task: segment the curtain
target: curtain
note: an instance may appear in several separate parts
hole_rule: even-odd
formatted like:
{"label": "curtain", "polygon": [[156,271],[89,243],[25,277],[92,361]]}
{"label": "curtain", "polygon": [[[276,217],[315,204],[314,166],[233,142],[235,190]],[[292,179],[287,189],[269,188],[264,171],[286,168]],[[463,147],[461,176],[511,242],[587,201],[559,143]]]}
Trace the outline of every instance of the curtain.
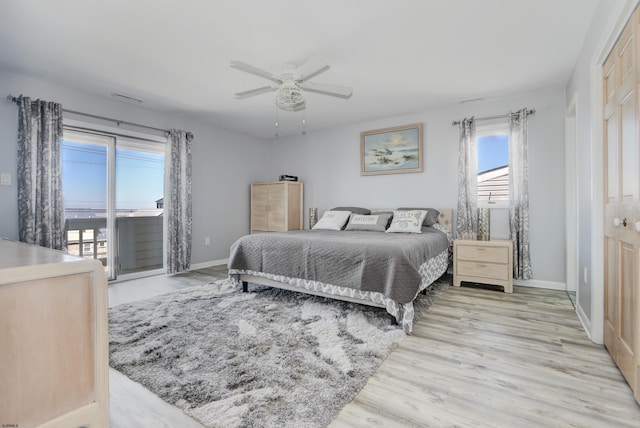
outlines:
{"label": "curtain", "polygon": [[18,205],[19,239],[23,242],[64,251],[66,245],[61,166],[61,143],[63,132],[62,109],[60,104],[38,100],[33,101],[28,97],[19,97],[14,99],[19,109],[17,157]]}
{"label": "curtain", "polygon": [[167,273],[173,273],[188,270],[191,262],[192,205],[192,160],[191,149],[192,133],[173,129],[169,133],[169,154],[168,158],[169,166],[168,194],[164,208],[167,216]]}
{"label": "curtain", "polygon": [[514,255],[513,259],[515,279],[527,280],[533,278],[531,267],[529,248],[529,209],[528,176],[527,108],[510,115],[510,124],[509,177],[509,215],[510,237],[514,244]]}
{"label": "curtain", "polygon": [[465,239],[476,239],[477,235],[477,153],[475,137],[475,124],[473,118],[469,119],[465,118],[460,123],[460,132],[458,162],[458,207],[456,228],[458,237]]}

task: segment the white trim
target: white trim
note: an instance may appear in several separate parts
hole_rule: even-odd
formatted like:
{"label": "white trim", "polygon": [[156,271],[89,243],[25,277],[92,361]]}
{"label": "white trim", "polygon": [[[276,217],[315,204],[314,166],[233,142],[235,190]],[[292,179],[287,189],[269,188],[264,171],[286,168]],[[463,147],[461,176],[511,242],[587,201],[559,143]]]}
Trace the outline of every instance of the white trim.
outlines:
{"label": "white trim", "polygon": [[629,19],[640,0],[627,0],[624,2],[615,2],[612,8],[616,9],[612,13],[605,29],[604,35],[597,44],[594,50],[594,54],[592,58],[592,63],[599,68],[603,64]]}
{"label": "white trim", "polygon": [[109,284],[114,284],[119,282],[137,279],[153,276],[156,276],[165,274],[165,269],[154,269],[152,270],[148,270],[120,275],[116,278],[108,281]]}
{"label": "white trim", "polygon": [[[99,119],[94,122],[86,120],[74,119],[67,117],[63,117],[63,121],[64,125],[73,126],[90,129],[95,131],[108,133],[111,134],[119,134],[119,135],[142,139],[151,140],[161,143],[166,144],[167,140],[167,137],[163,135],[160,136],[152,133],[153,129],[146,132],[134,131],[130,129],[115,126],[111,126],[98,123]],[[74,115],[71,113],[67,113],[67,115]]]}
{"label": "white trim", "polygon": [[535,288],[549,289],[553,290],[566,291],[566,284],[562,282],[549,281],[537,280],[525,280],[527,281],[519,280],[514,280],[513,283],[515,285],[528,287]]}
{"label": "white trim", "polygon": [[587,335],[590,340],[594,341],[591,335],[592,327],[590,320],[588,318],[584,312],[577,299],[576,300],[576,305],[575,309],[577,316],[583,327]]}
{"label": "white trim", "polygon": [[106,222],[107,230],[108,254],[107,258],[108,274],[108,279],[117,279],[119,275],[119,255],[117,249],[118,243],[116,229],[116,180],[116,136],[106,136],[108,140],[106,151],[106,167],[107,173],[106,177],[107,203],[106,209],[107,215]]}
{"label": "white trim", "polygon": [[505,134],[509,137],[509,117],[501,118],[500,117],[499,122],[480,124],[476,125],[476,138],[490,136],[498,134]]}
{"label": "white trim", "polygon": [[578,282],[580,277],[579,272],[579,261],[578,248],[580,248],[580,238],[579,234],[580,214],[578,207],[578,196],[579,190],[577,148],[577,126],[578,122],[577,111],[577,93],[574,93],[565,114],[565,234],[566,245],[565,258],[566,263],[565,270],[565,281],[567,291],[576,291],[578,297],[579,291]]}
{"label": "white trim", "polygon": [[228,258],[226,259],[222,259],[192,264],[191,265],[189,270],[193,270],[202,269],[210,267],[223,265],[227,265],[229,260]]}

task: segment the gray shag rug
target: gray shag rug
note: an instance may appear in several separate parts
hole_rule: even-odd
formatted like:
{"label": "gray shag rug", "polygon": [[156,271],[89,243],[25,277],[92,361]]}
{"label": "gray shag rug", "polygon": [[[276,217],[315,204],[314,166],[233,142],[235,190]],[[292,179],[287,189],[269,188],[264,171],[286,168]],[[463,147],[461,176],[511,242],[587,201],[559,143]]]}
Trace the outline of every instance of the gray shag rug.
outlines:
{"label": "gray shag rug", "polygon": [[[406,335],[384,309],[328,299],[282,290],[250,285],[250,293],[243,293],[224,280],[210,284],[190,287],[180,291],[110,308],[109,315],[110,365],[208,427],[326,427],[342,408],[354,398],[377,368]],[[445,275],[414,303],[417,318],[451,282],[451,276]]]}

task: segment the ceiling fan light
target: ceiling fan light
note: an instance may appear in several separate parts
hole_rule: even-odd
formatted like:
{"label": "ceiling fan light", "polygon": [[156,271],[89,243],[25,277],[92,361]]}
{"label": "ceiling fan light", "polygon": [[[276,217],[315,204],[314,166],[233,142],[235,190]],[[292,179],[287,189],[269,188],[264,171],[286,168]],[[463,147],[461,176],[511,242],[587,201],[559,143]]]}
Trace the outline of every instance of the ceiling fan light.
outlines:
{"label": "ceiling fan light", "polygon": [[304,109],[305,100],[303,91],[293,82],[285,82],[277,89],[275,96],[275,103],[280,108],[287,111],[299,111]]}

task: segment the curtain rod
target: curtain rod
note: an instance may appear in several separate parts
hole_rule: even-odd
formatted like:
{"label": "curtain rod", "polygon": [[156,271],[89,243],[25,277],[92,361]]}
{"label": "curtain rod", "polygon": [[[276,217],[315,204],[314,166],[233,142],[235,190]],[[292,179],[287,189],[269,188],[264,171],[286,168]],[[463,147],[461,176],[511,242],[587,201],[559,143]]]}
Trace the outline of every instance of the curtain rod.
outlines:
{"label": "curtain rod", "polygon": [[[169,135],[169,130],[154,127],[131,122],[107,117],[103,116],[86,113],[81,112],[72,110],[64,109],[63,107],[62,111],[68,113],[79,115],[96,119],[110,121],[115,123],[119,126],[123,124],[144,128],[162,132],[166,135]],[[9,94],[7,97],[8,102],[9,101],[15,102],[19,99]]]}
{"label": "curtain rod", "polygon": [[[493,116],[485,117],[474,118],[475,121],[489,120],[501,118],[505,118],[510,117],[517,114],[517,113],[510,112],[510,113],[502,115],[497,115]],[[536,113],[536,109],[527,109],[526,112],[527,116],[532,115]],[[461,122],[459,119],[458,121],[454,121],[452,122],[452,126],[456,126],[460,124]]]}

